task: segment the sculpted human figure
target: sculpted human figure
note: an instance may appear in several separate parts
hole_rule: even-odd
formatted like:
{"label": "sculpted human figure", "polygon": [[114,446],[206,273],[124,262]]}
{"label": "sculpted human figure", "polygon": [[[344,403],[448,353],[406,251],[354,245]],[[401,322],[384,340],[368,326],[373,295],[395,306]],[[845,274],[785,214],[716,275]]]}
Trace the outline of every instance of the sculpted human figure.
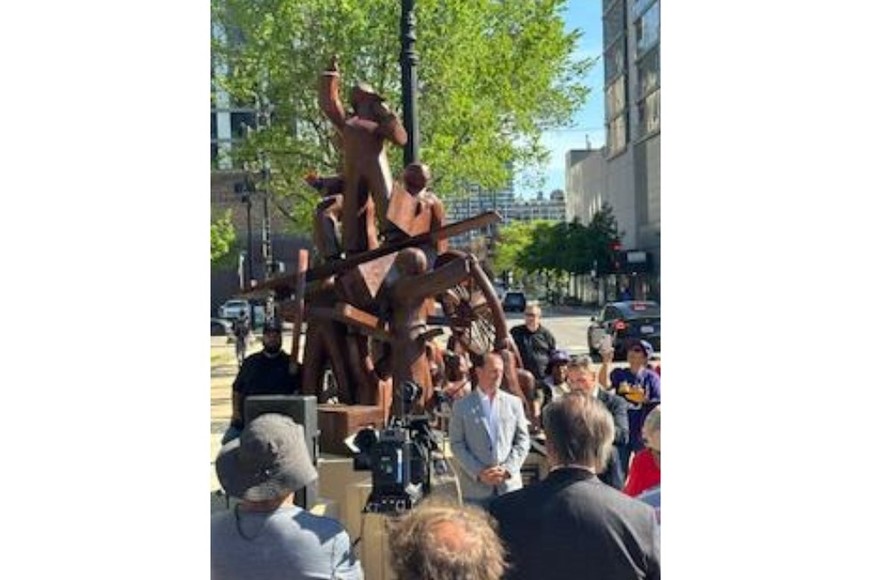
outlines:
{"label": "sculpted human figure", "polygon": [[319,103],[322,110],[340,132],[344,150],[344,197],[342,205],[342,244],[346,253],[355,254],[376,247],[376,230],[367,215],[367,201],[372,198],[380,225],[385,228],[387,208],[392,189],[392,179],[385,148],[385,140],[403,147],[407,141],[407,134],[397,115],[389,109],[381,96],[367,83],[357,83],[352,90],[350,114],[346,113],[339,96],[340,75],[335,56],[321,78]]}

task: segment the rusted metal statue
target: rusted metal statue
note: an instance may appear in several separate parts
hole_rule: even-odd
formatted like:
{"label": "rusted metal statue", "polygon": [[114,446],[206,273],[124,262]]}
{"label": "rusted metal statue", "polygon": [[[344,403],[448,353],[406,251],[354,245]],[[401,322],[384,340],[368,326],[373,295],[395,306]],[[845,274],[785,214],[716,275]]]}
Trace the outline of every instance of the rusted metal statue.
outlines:
{"label": "rusted metal statue", "polygon": [[[332,422],[327,429],[351,429],[354,410],[376,409],[380,423],[407,410],[417,415],[434,409],[435,390],[448,386],[442,349],[435,338],[449,331],[452,342],[473,357],[496,351],[506,361],[502,387],[521,397],[530,422],[538,424],[533,407],[534,377],[523,368],[507,328],[507,322],[491,282],[474,256],[447,248],[449,238],[501,220],[494,211],[452,224],[446,224],[443,202],[429,189],[431,170],[425,164],[413,162],[404,168],[401,181],[394,182],[385,153],[385,140],[402,146],[407,137],[399,119],[367,84],[357,84],[351,96],[352,115],[346,115],[338,97],[340,79],[335,58],[320,81],[320,107],[341,133],[342,171],[331,177],[306,176],[306,181],[324,196],[315,215],[314,237],[320,263],[308,268],[307,253],[294,276],[276,277],[259,286],[259,291],[274,291],[285,297],[291,284],[295,290],[294,307],[285,310],[294,316],[294,353],[298,348],[299,329],[303,320],[307,326],[302,365],[304,393],[317,395],[321,403],[329,401],[349,405],[343,428]],[[400,396],[407,382],[413,382],[423,394],[408,409]],[[342,432],[327,435],[329,441],[341,441]],[[441,306],[442,316],[436,316],[436,302]]]}
{"label": "rusted metal statue", "polygon": [[368,199],[373,199],[378,219],[383,228],[386,223],[387,206],[392,188],[392,177],[385,150],[385,140],[403,147],[407,141],[407,135],[399,119],[388,107],[381,96],[367,83],[357,83],[351,92],[351,114],[347,115],[339,97],[340,76],[336,56],[322,76],[319,95],[320,107],[341,134],[344,152],[344,195],[342,213],[342,246],[349,255],[376,248],[377,240],[372,237],[376,231],[366,210]]}

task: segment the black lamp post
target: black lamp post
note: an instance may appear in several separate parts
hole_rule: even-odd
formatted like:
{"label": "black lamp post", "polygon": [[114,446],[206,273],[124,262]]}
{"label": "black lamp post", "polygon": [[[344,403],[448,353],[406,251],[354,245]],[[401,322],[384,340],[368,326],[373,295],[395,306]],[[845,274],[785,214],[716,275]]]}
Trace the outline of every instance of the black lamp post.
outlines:
{"label": "black lamp post", "polygon": [[247,229],[247,252],[246,259],[247,281],[247,286],[250,286],[253,280],[253,254],[252,250],[253,244],[251,218],[251,210],[252,202],[251,197],[254,191],[254,185],[249,174],[245,174],[244,181],[235,183],[234,188],[235,193],[241,196],[241,201],[246,205]]}
{"label": "black lamp post", "polygon": [[417,92],[418,84],[416,68],[419,58],[415,48],[416,36],[415,32],[416,20],[414,13],[415,0],[402,0],[401,29],[401,39],[402,47],[400,57],[402,76],[402,91],[403,121],[408,137],[404,150],[404,166],[419,160],[419,125],[417,115]]}

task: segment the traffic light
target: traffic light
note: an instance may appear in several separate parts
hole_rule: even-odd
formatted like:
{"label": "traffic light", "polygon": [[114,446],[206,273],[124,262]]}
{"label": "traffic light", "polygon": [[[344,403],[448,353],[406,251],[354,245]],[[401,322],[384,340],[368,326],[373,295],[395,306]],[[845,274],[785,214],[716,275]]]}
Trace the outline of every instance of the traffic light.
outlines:
{"label": "traffic light", "polygon": [[623,262],[623,258],[622,247],[619,241],[615,241],[611,243],[611,259],[612,271],[615,273],[619,273],[624,269],[622,268]]}

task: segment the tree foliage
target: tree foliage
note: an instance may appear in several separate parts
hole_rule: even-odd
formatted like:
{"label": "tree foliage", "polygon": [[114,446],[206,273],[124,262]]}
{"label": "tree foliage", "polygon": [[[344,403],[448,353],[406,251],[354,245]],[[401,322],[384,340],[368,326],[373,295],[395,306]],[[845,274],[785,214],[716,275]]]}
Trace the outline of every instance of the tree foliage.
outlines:
{"label": "tree foliage", "polygon": [[[512,171],[540,168],[548,155],[541,143],[542,131],[565,124],[584,102],[588,89],[580,83],[593,61],[572,56],[582,35],[580,31],[565,32],[562,16],[567,0],[418,0],[416,9],[421,145],[421,158],[434,169],[436,190],[446,198],[459,193],[471,182],[493,190],[505,185]],[[316,88],[321,72],[332,54],[338,54],[345,97],[353,80],[368,80],[401,115],[399,51],[400,2],[393,0],[331,0],[212,0],[213,23],[222,31],[213,44],[214,67],[227,73],[217,81],[236,103],[256,104],[267,100],[273,108],[270,127],[253,133],[238,153],[256,167],[256,150],[266,151],[273,170],[271,188],[276,195],[290,198],[295,211],[298,202],[310,210],[314,195],[301,180],[305,172],[334,173],[340,160],[332,139],[332,127],[317,107]],[[401,166],[401,151],[391,147],[391,166],[397,175]],[[300,228],[308,228],[309,211],[296,216]]]}
{"label": "tree foliage", "polygon": [[575,220],[571,222],[536,221],[528,222],[515,222],[501,229],[495,249],[494,267],[497,272],[511,271],[520,276],[533,273],[573,274],[577,275],[590,273],[597,264],[600,270],[613,258],[613,245],[619,243],[620,237],[612,208],[605,203],[601,210],[594,215],[587,227]]}
{"label": "tree foliage", "polygon": [[498,272],[511,271],[518,275],[528,274],[520,260],[529,252],[529,248],[533,241],[534,230],[542,222],[534,222],[517,221],[499,229],[497,242],[494,247],[493,267]]}
{"label": "tree foliage", "polygon": [[232,263],[235,257],[235,250],[237,246],[237,238],[235,230],[232,223],[232,212],[228,209],[223,215],[212,221],[210,228],[211,246],[211,261],[212,267],[222,268]]}

